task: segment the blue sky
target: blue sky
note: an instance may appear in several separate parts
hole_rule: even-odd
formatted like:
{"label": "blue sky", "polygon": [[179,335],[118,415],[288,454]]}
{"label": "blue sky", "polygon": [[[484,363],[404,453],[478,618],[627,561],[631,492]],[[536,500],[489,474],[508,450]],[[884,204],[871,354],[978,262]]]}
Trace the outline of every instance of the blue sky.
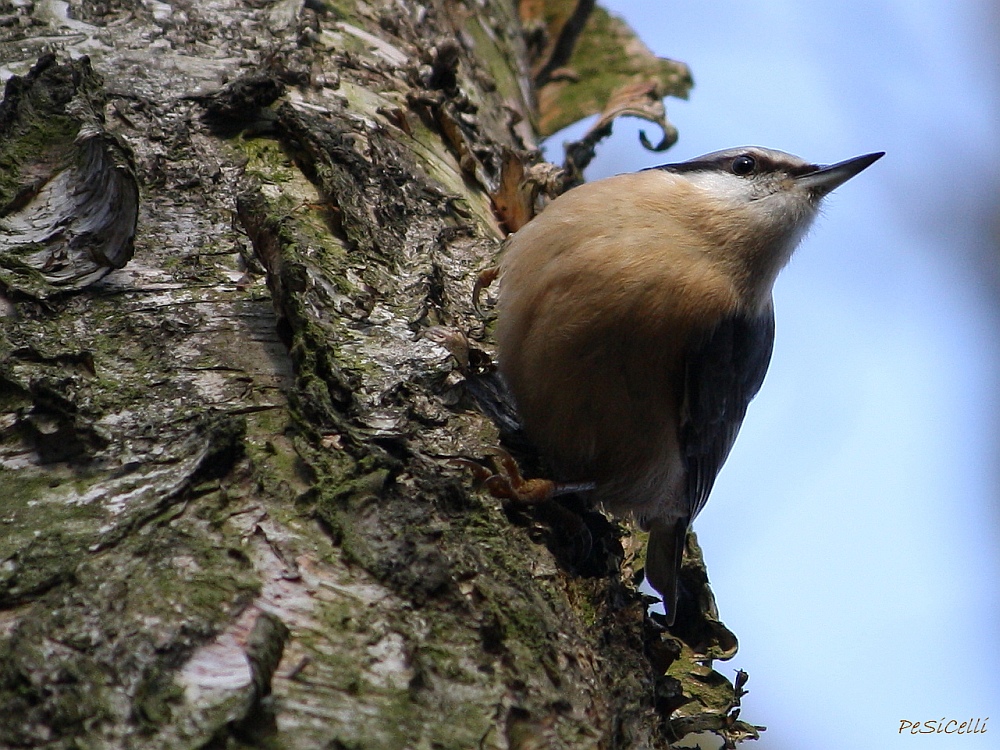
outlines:
{"label": "blue sky", "polygon": [[[776,286],[777,341],[771,369],[708,505],[696,523],[723,619],[741,639],[741,653],[721,670],[743,668],[751,674],[743,718],[769,727],[757,750],[873,750],[891,747],[977,750],[1000,747],[1000,470],[1000,307],[1000,172],[996,155],[1000,141],[1000,64],[997,10],[971,0],[813,2],[724,0],[695,3],[610,0],[602,4],[626,18],[655,53],[688,62],[697,83],[688,102],[667,100],[669,115],[682,136],[666,155],[644,152],[635,133],[649,124],[620,121],[587,174],[589,180],[746,143],[778,148],[823,164],[882,149],[888,156],[837,191]],[[901,720],[990,718],[987,734],[914,736],[898,732]]]}

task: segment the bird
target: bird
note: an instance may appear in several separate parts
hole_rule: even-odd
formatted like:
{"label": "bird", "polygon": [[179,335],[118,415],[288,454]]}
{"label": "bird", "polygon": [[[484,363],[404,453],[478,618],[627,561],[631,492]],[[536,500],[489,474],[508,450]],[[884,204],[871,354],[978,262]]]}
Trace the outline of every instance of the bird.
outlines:
{"label": "bird", "polygon": [[551,481],[589,487],[592,500],[614,515],[633,518],[649,534],[643,575],[663,599],[667,623],[673,625],[677,610],[679,573],[688,527],[703,508],[736,439],[749,404],[760,388],[770,361],[774,338],[773,284],[814,219],[825,196],[885,155],[879,151],[823,167],[778,150],[753,146],[722,150],[689,160],[584,183],[560,195],[506,241],[500,260],[496,334],[497,367],[511,395],[525,432],[552,472]]}

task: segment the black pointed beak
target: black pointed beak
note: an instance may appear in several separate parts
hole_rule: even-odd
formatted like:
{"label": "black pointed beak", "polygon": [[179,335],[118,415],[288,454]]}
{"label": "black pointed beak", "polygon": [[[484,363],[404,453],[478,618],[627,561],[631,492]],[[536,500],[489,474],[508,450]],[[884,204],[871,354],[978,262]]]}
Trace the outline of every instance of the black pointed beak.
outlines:
{"label": "black pointed beak", "polygon": [[832,165],[820,167],[818,170],[796,177],[796,183],[811,190],[819,196],[824,196],[871,165],[883,156],[886,152],[878,152],[852,158]]}

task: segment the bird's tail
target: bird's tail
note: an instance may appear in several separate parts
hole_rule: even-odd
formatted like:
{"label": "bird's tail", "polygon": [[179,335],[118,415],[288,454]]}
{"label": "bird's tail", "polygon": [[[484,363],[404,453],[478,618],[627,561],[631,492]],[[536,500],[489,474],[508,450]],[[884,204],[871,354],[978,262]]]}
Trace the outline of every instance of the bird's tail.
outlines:
{"label": "bird's tail", "polygon": [[678,595],[678,578],[687,534],[688,518],[673,518],[671,519],[656,519],[651,522],[646,555],[645,577],[652,587],[661,594],[666,612],[667,623],[673,625],[676,615]]}

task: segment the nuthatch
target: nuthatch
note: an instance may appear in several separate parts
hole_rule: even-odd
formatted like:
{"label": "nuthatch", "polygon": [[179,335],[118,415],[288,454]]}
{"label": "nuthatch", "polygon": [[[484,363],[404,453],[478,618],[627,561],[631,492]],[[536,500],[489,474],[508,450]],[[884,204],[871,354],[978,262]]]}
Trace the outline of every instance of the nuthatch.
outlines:
{"label": "nuthatch", "polygon": [[760,387],[771,357],[774,331],[772,284],[812,221],[823,197],[884,155],[876,152],[829,166],[816,166],[781,151],[749,147],[718,151],[692,160],[586,183],[557,198],[509,240],[502,259],[497,334],[499,368],[512,393],[527,434],[555,472],[554,480],[593,482],[593,498],[614,514],[631,516],[650,533],[645,568],[646,579],[662,596],[671,624],[676,613],[677,579],[689,524],[701,510],[737,436],[748,405]]}

